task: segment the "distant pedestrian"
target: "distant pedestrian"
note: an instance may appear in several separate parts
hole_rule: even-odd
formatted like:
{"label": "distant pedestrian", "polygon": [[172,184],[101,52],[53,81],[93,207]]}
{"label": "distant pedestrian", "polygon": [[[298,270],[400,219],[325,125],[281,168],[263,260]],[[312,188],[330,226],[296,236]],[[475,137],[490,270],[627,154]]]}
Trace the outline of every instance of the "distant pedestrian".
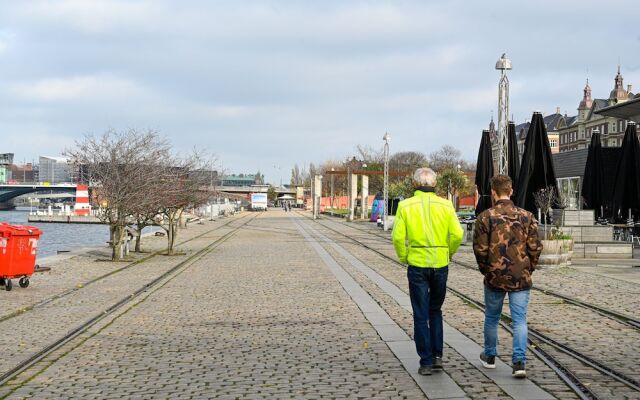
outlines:
{"label": "distant pedestrian", "polygon": [[421,168],[415,171],[413,179],[416,189],[414,196],[400,202],[396,213],[392,235],[394,247],[400,262],[408,265],[408,278],[410,297],[413,311],[414,329],[414,338],[417,352],[420,358],[419,375],[431,375],[432,371],[443,369],[443,322],[441,308],[445,298],[448,273],[448,265],[452,256],[457,250],[463,238],[463,232],[451,202],[435,195],[436,173],[428,168]]}
{"label": "distant pedestrian", "polygon": [[498,175],[491,179],[491,190],[494,206],[479,215],[475,225],[473,248],[480,271],[484,276],[485,317],[484,328],[484,350],[480,357],[484,368],[495,368],[495,358],[497,354],[497,330],[505,297],[508,293],[513,329],[512,358],[513,368],[512,375],[519,378],[526,378],[527,318],[528,305],[532,281],[531,276],[538,262],[542,247],[538,237],[538,224],[533,214],[514,205],[510,198],[513,192],[511,179],[504,175]]}

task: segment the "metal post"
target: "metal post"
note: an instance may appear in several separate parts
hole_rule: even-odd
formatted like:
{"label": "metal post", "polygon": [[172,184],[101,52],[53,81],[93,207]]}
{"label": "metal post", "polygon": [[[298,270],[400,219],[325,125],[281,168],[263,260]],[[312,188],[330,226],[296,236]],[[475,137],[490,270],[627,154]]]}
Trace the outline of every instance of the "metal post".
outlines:
{"label": "metal post", "polygon": [[508,136],[507,132],[509,105],[509,81],[505,72],[512,69],[511,61],[506,58],[506,54],[503,54],[496,64],[495,68],[501,71],[501,78],[499,84],[498,124],[497,136],[498,144],[498,173],[502,175],[508,175]]}
{"label": "metal post", "polygon": [[[331,177],[331,199],[330,204],[332,209],[333,209],[335,208],[334,203],[334,174],[332,174]],[[334,167],[330,169],[333,171],[335,171]]]}
{"label": "metal post", "polygon": [[383,193],[383,199],[384,203],[383,216],[383,230],[386,231],[388,230],[388,187],[389,149],[389,145],[390,135],[386,131],[383,139],[385,143],[384,146],[384,168]]}
{"label": "metal post", "polygon": [[362,200],[361,201],[361,217],[363,220],[367,220],[369,216],[368,215],[368,194],[369,194],[368,190],[369,180],[367,175],[361,175],[362,188],[361,195]]}

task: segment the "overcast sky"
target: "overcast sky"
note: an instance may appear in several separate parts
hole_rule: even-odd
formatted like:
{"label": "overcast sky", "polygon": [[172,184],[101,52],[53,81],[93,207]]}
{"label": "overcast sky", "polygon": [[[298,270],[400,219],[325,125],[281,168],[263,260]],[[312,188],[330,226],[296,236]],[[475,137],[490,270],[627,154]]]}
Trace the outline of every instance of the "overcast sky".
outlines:
{"label": "overcast sky", "polygon": [[640,91],[640,7],[638,0],[616,1],[336,1],[166,1],[100,0],[22,1],[0,0],[0,152],[15,152],[17,161],[37,159],[38,155],[58,155],[85,133],[99,134],[110,128],[157,129],[182,151],[197,147],[216,153],[226,169],[236,173],[262,171],[271,182],[289,181],[291,165],[350,157],[359,143],[380,147],[385,130],[392,134],[391,151],[414,150],[429,153],[448,143],[458,147],[469,160],[476,157],[481,132],[497,108],[498,73],[493,66],[503,51],[511,58],[511,111],[518,123],[530,118],[532,111],[575,113],[588,76],[595,98],[608,98],[619,61],[625,82]]}

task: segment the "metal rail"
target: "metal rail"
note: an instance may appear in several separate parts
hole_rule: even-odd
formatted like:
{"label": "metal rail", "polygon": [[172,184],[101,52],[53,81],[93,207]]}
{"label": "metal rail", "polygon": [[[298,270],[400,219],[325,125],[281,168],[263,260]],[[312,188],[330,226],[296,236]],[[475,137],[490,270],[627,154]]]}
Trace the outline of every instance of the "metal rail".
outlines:
{"label": "metal rail", "polygon": [[[624,314],[587,302],[568,296],[540,286],[534,286],[532,289],[545,294],[559,298],[568,303],[581,307],[589,309],[605,317],[609,318],[638,330],[640,330],[640,320]],[[391,243],[391,241],[388,237],[377,233],[368,231],[354,226],[347,226],[350,228],[358,230],[365,233],[379,237]],[[465,268],[476,270],[476,267],[460,261],[454,260],[452,262]]]}
{"label": "metal rail", "polygon": [[[56,295],[46,298],[7,315],[0,317],[0,323],[28,312],[57,300],[65,297],[92,284],[100,281],[108,277],[142,263],[162,253],[162,251],[156,251],[147,256],[104,274],[90,280]],[[183,241],[177,244],[177,246],[183,245],[226,226],[233,222],[244,218],[244,216],[239,218],[230,220],[223,224],[194,237]]]}
{"label": "metal rail", "polygon": [[[535,329],[529,328],[530,335],[540,342],[548,345],[559,351],[563,352],[603,374],[635,390],[640,391],[640,383],[636,380],[621,373],[587,356],[572,348],[546,336]],[[539,344],[529,340],[530,344],[529,348],[534,354],[538,355],[539,349],[543,351],[541,359],[546,364],[555,371],[562,380],[583,399],[589,399],[598,398],[576,375],[558,361],[552,356],[540,349]],[[323,224],[316,220],[316,222],[324,227],[349,239],[367,249],[400,266],[405,267],[395,259],[380,251],[340,231]],[[465,295],[454,289],[447,287],[450,292],[479,307],[484,311],[484,304]],[[509,316],[502,314],[503,319],[509,321],[511,320]]]}
{"label": "metal rail", "polygon": [[[586,308],[603,316],[609,318],[638,330],[640,330],[640,320],[594,304],[587,302],[544,288],[545,287],[534,286],[532,289],[545,294],[559,298],[566,302],[576,306]],[[452,261],[456,264],[468,269],[476,270],[476,267],[460,261]]]}
{"label": "metal rail", "polygon": [[[171,280],[183,272],[194,263],[212,251],[218,246],[228,239],[240,229],[258,217],[257,216],[243,222],[240,226],[236,227],[207,246],[144,285],[133,293],[127,296],[96,315],[84,323],[70,331],[65,335],[39,351],[0,376],[0,386],[4,385],[17,377],[23,372],[29,369],[52,353],[83,333],[100,321],[111,315],[116,311],[142,294],[155,286],[170,275],[175,273]],[[4,396],[10,395],[10,392]]]}

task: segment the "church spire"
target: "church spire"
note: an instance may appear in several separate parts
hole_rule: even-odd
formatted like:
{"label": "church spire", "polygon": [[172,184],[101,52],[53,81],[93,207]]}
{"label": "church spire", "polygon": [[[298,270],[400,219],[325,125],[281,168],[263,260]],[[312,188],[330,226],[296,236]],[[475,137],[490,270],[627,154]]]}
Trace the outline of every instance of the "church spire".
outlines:
{"label": "church spire", "polygon": [[623,77],[620,70],[620,65],[618,65],[617,73],[614,80],[615,84],[614,88],[611,92],[609,97],[609,101],[612,105],[619,101],[628,99],[628,92],[624,89],[623,82]]}
{"label": "church spire", "polygon": [[579,109],[590,109],[592,105],[592,92],[590,87],[588,78],[587,78],[585,87],[583,91],[583,98],[579,105]]}

